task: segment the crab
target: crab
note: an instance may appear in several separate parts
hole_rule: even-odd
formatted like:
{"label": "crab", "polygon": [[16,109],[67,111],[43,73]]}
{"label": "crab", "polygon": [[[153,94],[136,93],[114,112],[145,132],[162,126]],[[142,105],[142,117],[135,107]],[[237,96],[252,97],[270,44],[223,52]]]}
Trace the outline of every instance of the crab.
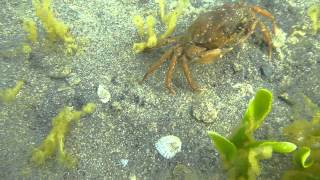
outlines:
{"label": "crab", "polygon": [[143,82],[161,66],[165,62],[169,60],[170,61],[168,70],[165,77],[165,87],[169,90],[172,95],[176,94],[172,86],[172,79],[177,63],[180,63],[185,77],[190,87],[194,91],[202,90],[193,80],[189,66],[190,62],[195,62],[203,64],[208,64],[221,57],[232,50],[236,46],[244,42],[259,28],[263,36],[264,41],[268,47],[268,55],[271,59],[272,49],[272,42],[271,33],[265,24],[257,15],[263,16],[270,20],[272,24],[272,31],[274,34],[276,27],[275,17],[269,12],[261,7],[253,5],[249,5],[242,2],[225,4],[211,11],[201,14],[192,24],[184,34],[178,36],[166,38],[159,42],[156,48],[171,44],[172,46],[154,63],[148,69],[141,82]]}

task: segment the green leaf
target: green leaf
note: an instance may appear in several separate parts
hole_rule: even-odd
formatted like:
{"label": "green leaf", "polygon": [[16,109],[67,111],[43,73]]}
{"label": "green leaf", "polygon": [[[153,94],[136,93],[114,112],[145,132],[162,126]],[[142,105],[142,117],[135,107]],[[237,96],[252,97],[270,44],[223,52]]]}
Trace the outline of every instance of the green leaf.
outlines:
{"label": "green leaf", "polygon": [[256,156],[259,160],[266,159],[270,159],[272,157],[272,153],[273,151],[272,146],[258,146],[260,147],[252,148],[249,150],[255,152]]}
{"label": "green leaf", "polygon": [[225,160],[229,162],[233,160],[235,158],[237,151],[237,149],[235,145],[227,139],[224,137],[215,132],[211,131],[208,131],[208,135],[211,139],[211,140],[215,147],[223,158]]}
{"label": "green leaf", "polygon": [[294,160],[299,166],[303,168],[307,168],[309,167],[313,164],[313,160],[310,159],[310,155],[311,151],[309,147],[301,147],[303,148],[299,148],[298,150],[294,155]]}
{"label": "green leaf", "polygon": [[269,141],[265,141],[263,142],[258,142],[259,146],[258,144],[259,147],[264,146],[271,146],[273,151],[275,152],[282,153],[289,153],[295,150],[298,147],[294,144],[289,142],[283,142]]}
{"label": "green leaf", "polygon": [[246,130],[245,126],[243,126],[239,127],[232,135],[231,138],[229,138],[232,143],[238,148],[240,148],[245,145],[250,141],[250,137],[246,135]]}
{"label": "green leaf", "polygon": [[253,134],[254,132],[260,125],[271,110],[272,100],[272,93],[269,91],[265,89],[259,89],[254,98],[250,101],[247,109],[245,113],[240,126],[232,135],[230,139],[230,141],[234,143],[238,148],[254,140]]}
{"label": "green leaf", "polygon": [[247,127],[250,133],[253,133],[261,124],[265,118],[271,110],[272,102],[272,93],[266,89],[260,89],[256,94],[253,100],[251,100],[248,106],[248,108],[246,112],[242,121],[242,123],[248,126],[249,127]]}

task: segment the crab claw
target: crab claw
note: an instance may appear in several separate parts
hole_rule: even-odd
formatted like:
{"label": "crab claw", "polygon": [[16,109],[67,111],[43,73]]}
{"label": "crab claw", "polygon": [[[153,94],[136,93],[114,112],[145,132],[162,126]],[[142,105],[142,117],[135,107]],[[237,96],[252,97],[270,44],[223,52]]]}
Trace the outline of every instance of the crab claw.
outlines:
{"label": "crab claw", "polygon": [[212,63],[215,59],[220,58],[226,53],[232,50],[234,48],[222,48],[224,49],[217,48],[219,49],[215,49],[207,51],[206,51],[200,54],[200,59],[196,61],[197,63],[206,64]]}

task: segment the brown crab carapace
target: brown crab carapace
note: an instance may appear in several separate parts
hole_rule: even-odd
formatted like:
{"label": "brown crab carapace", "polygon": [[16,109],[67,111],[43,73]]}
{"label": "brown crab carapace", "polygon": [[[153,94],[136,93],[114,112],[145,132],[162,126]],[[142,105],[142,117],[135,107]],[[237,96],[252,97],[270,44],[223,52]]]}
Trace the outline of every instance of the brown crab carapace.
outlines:
{"label": "brown crab carapace", "polygon": [[236,3],[226,4],[208,12],[202,14],[194,21],[185,34],[175,37],[171,37],[163,40],[156,46],[159,47],[169,44],[175,44],[162,55],[158,61],[151,65],[142,80],[142,82],[165,62],[168,60],[170,61],[168,70],[165,79],[165,85],[172,94],[176,94],[172,86],[172,79],[175,68],[178,62],[180,63],[187,81],[192,90],[200,90],[193,80],[188,64],[192,61],[204,64],[210,63],[230,51],[236,46],[244,42],[255,32],[257,28],[261,31],[264,41],[268,47],[268,54],[271,58],[272,48],[272,41],[270,32],[264,23],[257,16],[257,14],[268,18],[272,23],[272,30],[275,31],[276,27],[274,16],[266,10],[260,7],[246,4],[242,2],[240,3]]}

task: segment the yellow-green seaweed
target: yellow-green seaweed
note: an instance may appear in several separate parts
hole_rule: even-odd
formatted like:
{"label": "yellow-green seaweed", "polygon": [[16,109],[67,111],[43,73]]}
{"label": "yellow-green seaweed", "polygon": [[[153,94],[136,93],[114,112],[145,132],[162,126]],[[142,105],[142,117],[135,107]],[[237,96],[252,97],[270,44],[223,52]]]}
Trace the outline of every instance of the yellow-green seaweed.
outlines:
{"label": "yellow-green seaweed", "polygon": [[20,91],[24,84],[24,81],[20,80],[18,81],[17,81],[15,86],[11,88],[7,88],[2,90],[0,90],[0,101],[7,103],[11,102],[15,99],[17,95]]}
{"label": "yellow-green seaweed", "polygon": [[308,16],[310,17],[312,24],[312,29],[315,35],[320,27],[320,4],[315,4],[311,6],[308,9]]}
{"label": "yellow-green seaweed", "polygon": [[156,0],[159,5],[160,9],[160,15],[162,23],[164,23],[166,27],[166,31],[160,36],[160,39],[164,39],[171,35],[174,31],[176,26],[178,17],[182,14],[184,9],[185,9],[189,2],[188,0],[179,0],[178,5],[175,10],[167,14],[165,12],[166,7],[165,2],[165,0]]}
{"label": "yellow-green seaweed", "polygon": [[32,49],[30,45],[28,44],[23,44],[22,47],[22,51],[27,57],[32,51]]}
{"label": "yellow-green seaweed", "polygon": [[62,21],[56,18],[54,13],[51,8],[51,0],[32,0],[32,3],[35,9],[36,16],[39,18],[47,34],[48,39],[53,42],[58,41],[63,41],[64,44],[66,48],[66,54],[70,54],[77,50],[77,46],[75,42],[75,38],[71,35],[69,27]]}
{"label": "yellow-green seaweed", "polygon": [[314,115],[311,121],[305,120],[297,120],[284,129],[284,135],[291,141],[297,144],[299,148],[297,152],[295,152],[293,157],[294,167],[286,171],[283,175],[282,179],[284,180],[299,179],[316,180],[320,179],[320,148],[319,150],[320,144],[320,111]]}
{"label": "yellow-green seaweed", "polygon": [[38,37],[37,27],[35,22],[31,19],[25,19],[23,22],[23,27],[24,31],[28,34],[27,35],[28,40],[32,42],[33,43],[35,43],[37,41]]}
{"label": "yellow-green seaweed", "polygon": [[[302,180],[320,180],[320,116],[320,107],[316,104],[309,98],[303,94],[303,100],[299,99],[295,106],[293,106],[294,117],[295,121],[283,129],[283,132],[286,138],[298,146],[298,150],[293,154],[293,166],[289,170],[285,171],[282,177],[283,180],[301,179]],[[313,117],[310,120],[305,118],[311,116]],[[298,116],[300,112],[303,116]]]}
{"label": "yellow-green seaweed", "polygon": [[[134,43],[133,48],[133,50],[137,53],[143,52],[146,49],[148,49],[156,47],[159,41],[164,39],[172,35],[176,27],[178,17],[182,15],[184,9],[185,9],[189,2],[189,0],[179,0],[178,5],[175,10],[167,14],[165,13],[166,5],[165,0],[157,0],[155,1],[159,4],[161,21],[166,27],[166,29],[164,33],[159,36],[159,38],[158,38],[154,28],[156,23],[155,18],[151,15],[147,17],[146,22],[145,24],[143,19],[144,18],[138,15],[134,16],[133,21],[137,29],[139,34],[142,38],[146,35],[147,35],[146,39],[148,40],[142,42],[136,43]],[[145,31],[144,27],[146,24],[146,31]]]}
{"label": "yellow-green seaweed", "polygon": [[320,111],[313,116],[313,117],[311,121],[307,120],[297,120],[285,128],[284,129],[284,134],[289,140],[293,142],[299,146],[306,146],[311,147],[315,144],[320,143]]}
{"label": "yellow-green seaweed", "polygon": [[145,33],[144,26],[145,26],[144,24],[144,20],[142,16],[136,15],[133,17],[133,22],[135,25],[138,31],[138,34],[142,37],[144,37]]}
{"label": "yellow-green seaweed", "polygon": [[[157,44],[158,39],[157,38],[154,28],[156,22],[154,17],[152,16],[148,16],[146,20],[147,30],[146,34],[147,34],[148,37],[146,42],[135,43],[133,47],[134,51],[137,53],[142,52],[144,49],[149,48],[155,47]],[[142,18],[143,17],[138,16],[134,16],[134,21],[137,27],[139,34],[141,35],[145,34],[142,30],[144,29],[140,27],[145,23],[141,22]]]}
{"label": "yellow-green seaweed", "polygon": [[70,123],[74,121],[78,121],[81,117],[94,112],[96,106],[92,103],[88,103],[82,107],[81,111],[73,110],[73,107],[64,107],[61,112],[57,116],[53,118],[52,123],[52,128],[51,130],[45,139],[40,145],[40,146],[34,149],[31,160],[37,165],[43,165],[47,159],[51,157],[56,153],[56,158],[58,162],[66,167],[71,168],[76,165],[76,160],[64,151],[64,142],[65,136],[69,129]]}

